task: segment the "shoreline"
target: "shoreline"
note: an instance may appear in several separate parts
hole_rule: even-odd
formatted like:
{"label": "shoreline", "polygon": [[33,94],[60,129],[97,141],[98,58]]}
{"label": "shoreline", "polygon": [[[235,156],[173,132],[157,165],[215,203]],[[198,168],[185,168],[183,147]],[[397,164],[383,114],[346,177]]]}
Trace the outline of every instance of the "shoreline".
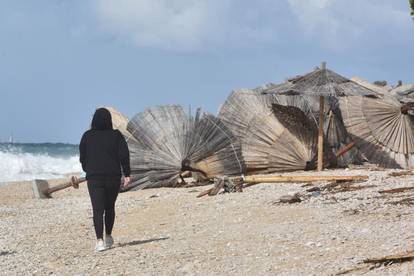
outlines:
{"label": "shoreline", "polygon": [[[225,194],[197,199],[197,194],[209,187],[148,189],[120,194],[117,203],[117,216],[114,231],[115,247],[100,254],[93,253],[94,241],[91,206],[86,185],[81,185],[79,190],[69,189],[55,193],[52,199],[39,200],[31,198],[31,182],[10,183],[0,187],[0,230],[3,234],[0,238],[0,265],[7,274],[45,274],[50,273],[66,275],[87,274],[196,275],[239,275],[243,274],[328,275],[358,266],[361,261],[367,258],[381,257],[414,249],[414,240],[412,234],[414,219],[413,205],[395,204],[391,202],[414,196],[412,189],[402,193],[385,195],[378,192],[385,189],[414,186],[414,176],[389,177],[389,173],[401,170],[325,170],[322,174],[367,174],[371,178],[366,182],[351,184],[361,189],[315,193],[295,204],[281,204],[276,202],[282,195],[298,193],[304,194],[310,186],[297,183],[262,184],[247,188],[241,193]],[[414,270],[414,261],[375,268],[366,275],[402,275]],[[319,187],[325,184],[315,183]]]}

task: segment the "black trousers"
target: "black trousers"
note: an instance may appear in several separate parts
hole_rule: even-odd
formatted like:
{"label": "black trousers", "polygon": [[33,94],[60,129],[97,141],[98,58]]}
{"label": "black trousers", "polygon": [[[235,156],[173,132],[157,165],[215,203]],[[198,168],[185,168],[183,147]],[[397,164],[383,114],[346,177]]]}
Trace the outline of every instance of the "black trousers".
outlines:
{"label": "black trousers", "polygon": [[104,221],[105,223],[105,230],[106,234],[111,235],[115,219],[115,204],[120,188],[121,180],[88,180],[88,189],[91,200],[93,211],[93,219],[95,231],[97,239],[103,239]]}

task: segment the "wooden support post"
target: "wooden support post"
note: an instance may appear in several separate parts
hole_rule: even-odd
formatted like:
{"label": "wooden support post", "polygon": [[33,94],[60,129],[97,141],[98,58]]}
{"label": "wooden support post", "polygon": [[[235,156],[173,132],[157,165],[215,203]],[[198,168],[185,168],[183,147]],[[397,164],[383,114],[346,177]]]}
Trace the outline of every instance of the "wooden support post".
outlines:
{"label": "wooden support post", "polygon": [[318,160],[317,169],[318,171],[322,171],[323,169],[323,160],[324,152],[323,154],[324,142],[324,97],[320,95],[319,119],[319,126],[318,145]]}
{"label": "wooden support post", "polygon": [[[324,152],[323,154],[324,144],[324,105],[325,101],[324,100],[324,96],[320,96],[319,117],[319,124],[318,145],[318,149],[317,170],[322,172],[323,168],[323,160]],[[322,62],[321,65],[321,70],[326,70],[326,62]]]}

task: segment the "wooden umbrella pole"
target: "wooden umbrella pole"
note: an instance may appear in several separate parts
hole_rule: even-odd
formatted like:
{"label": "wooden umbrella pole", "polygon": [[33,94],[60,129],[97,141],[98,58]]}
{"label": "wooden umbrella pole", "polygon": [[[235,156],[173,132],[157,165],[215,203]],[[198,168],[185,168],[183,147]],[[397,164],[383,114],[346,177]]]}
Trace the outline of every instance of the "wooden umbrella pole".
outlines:
{"label": "wooden umbrella pole", "polygon": [[[317,170],[322,172],[323,168],[323,160],[324,152],[323,154],[324,142],[324,105],[325,101],[323,96],[320,96],[319,117],[319,124],[318,145],[318,159]],[[321,65],[321,70],[326,70],[326,62],[322,62]]]}
{"label": "wooden umbrella pole", "polygon": [[75,178],[73,177],[68,181],[58,185],[50,188],[45,191],[45,193],[49,195],[50,194],[67,188],[73,186],[73,184],[78,184],[83,182],[86,181],[86,178],[78,178],[76,183],[75,181]]}
{"label": "wooden umbrella pole", "polygon": [[323,154],[324,136],[324,97],[322,96],[320,96],[319,119],[319,126],[318,145],[318,162],[317,169],[318,171],[322,171],[323,169],[323,158],[324,152]]}

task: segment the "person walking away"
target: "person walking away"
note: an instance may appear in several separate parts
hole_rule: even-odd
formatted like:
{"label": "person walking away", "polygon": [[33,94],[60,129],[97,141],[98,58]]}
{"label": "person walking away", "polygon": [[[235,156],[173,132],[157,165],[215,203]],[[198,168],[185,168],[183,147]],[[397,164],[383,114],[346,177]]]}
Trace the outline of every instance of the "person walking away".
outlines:
{"label": "person walking away", "polygon": [[[104,108],[100,108],[95,111],[92,121],[90,129],[84,133],[81,139],[79,147],[80,155],[80,161],[82,168],[86,173],[87,184],[93,211],[93,222],[97,239],[95,251],[99,252],[112,247],[114,242],[112,234],[115,218],[115,204],[121,185],[122,174],[124,175],[122,186],[127,187],[130,181],[130,164],[129,149],[124,137],[118,130],[114,130],[112,126],[112,120],[110,112]],[[103,235],[105,225],[105,240]]]}

